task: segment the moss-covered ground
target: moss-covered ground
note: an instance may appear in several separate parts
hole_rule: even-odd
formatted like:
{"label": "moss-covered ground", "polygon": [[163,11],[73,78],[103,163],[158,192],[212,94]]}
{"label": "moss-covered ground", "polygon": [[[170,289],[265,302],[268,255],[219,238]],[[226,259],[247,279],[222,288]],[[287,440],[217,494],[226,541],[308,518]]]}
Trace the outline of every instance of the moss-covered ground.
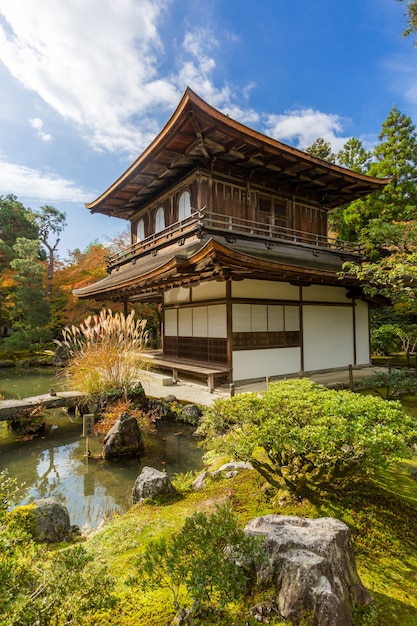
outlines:
{"label": "moss-covered ground", "polygon": [[[180,529],[186,517],[197,511],[212,511],[216,504],[227,498],[231,499],[242,526],[251,518],[267,513],[316,517],[333,516],[345,522],[351,528],[356,554],[358,570],[363,583],[372,592],[375,603],[355,612],[355,626],[417,626],[417,482],[412,472],[417,469],[417,463],[404,462],[386,471],[350,484],[344,491],[300,500],[267,486],[255,471],[246,471],[232,479],[210,480],[203,491],[197,492],[188,491],[168,499],[136,505],[126,515],[116,518],[86,542],[89,551],[98,559],[108,565],[117,582],[118,607],[109,611],[91,614],[85,624],[92,626],[109,625],[126,626],[163,626],[170,624],[175,613],[170,593],[165,588],[152,593],[141,592],[137,586],[125,584],[134,573],[134,559],[146,546],[151,539],[169,535]],[[200,620],[196,619],[195,626],[247,626],[258,623],[248,616],[248,608],[262,599],[249,594],[243,601],[220,612],[214,611]],[[284,625],[277,619],[268,623]]]}

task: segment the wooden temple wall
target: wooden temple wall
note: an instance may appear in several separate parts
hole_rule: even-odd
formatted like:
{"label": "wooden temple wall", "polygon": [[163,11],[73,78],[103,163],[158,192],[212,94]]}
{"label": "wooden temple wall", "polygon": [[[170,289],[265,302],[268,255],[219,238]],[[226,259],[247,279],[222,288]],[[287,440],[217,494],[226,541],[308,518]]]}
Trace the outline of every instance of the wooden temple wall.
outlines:
{"label": "wooden temple wall", "polygon": [[313,199],[305,199],[289,194],[286,189],[272,189],[253,182],[214,172],[210,173],[198,169],[168,191],[152,201],[152,204],[146,205],[132,219],[132,244],[136,241],[135,235],[139,218],[144,220],[145,237],[152,235],[155,231],[156,215],[159,208],[163,206],[165,226],[175,223],[178,219],[178,201],[184,190],[190,192],[193,211],[206,207],[208,211],[233,218],[237,225],[239,219],[291,229],[311,234],[313,240],[315,235],[327,236],[327,211],[319,206],[318,202]]}

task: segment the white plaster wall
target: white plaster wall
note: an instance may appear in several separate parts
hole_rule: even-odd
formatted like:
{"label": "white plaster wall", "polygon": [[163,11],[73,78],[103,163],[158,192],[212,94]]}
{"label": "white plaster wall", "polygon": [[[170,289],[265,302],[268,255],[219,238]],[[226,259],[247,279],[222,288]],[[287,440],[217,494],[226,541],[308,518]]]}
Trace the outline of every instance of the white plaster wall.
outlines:
{"label": "white plaster wall", "polygon": [[251,304],[236,303],[232,305],[232,318],[233,332],[251,332],[252,327],[251,308]]}
{"label": "white plaster wall", "polygon": [[250,279],[246,279],[242,281],[232,281],[232,297],[237,298],[250,298],[286,300],[299,300],[299,288],[288,283],[284,283],[272,281],[262,281]]}
{"label": "white plaster wall", "polygon": [[358,365],[363,365],[371,363],[370,362],[369,330],[368,303],[357,299],[355,308],[356,334],[356,356]]}
{"label": "white plaster wall", "polygon": [[178,308],[178,335],[181,336],[188,337],[192,336],[193,330],[193,312],[192,308],[186,307],[188,308]]}
{"label": "white plaster wall", "polygon": [[305,371],[342,367],[353,363],[353,319],[351,307],[315,306],[303,306],[303,330],[304,352],[304,367]]}
{"label": "white plaster wall", "polygon": [[262,378],[268,376],[275,376],[298,373],[300,370],[300,348],[297,347],[293,348],[277,348],[253,350],[247,350],[233,351],[232,355],[233,371],[233,380],[237,381],[248,379]]}
{"label": "white plaster wall", "polygon": [[256,304],[234,303],[232,307],[232,316],[233,332],[255,332],[278,331],[296,331],[300,330],[300,321],[299,306],[291,305],[276,305]]}
{"label": "white plaster wall", "polygon": [[227,314],[226,305],[212,305],[207,307],[208,315],[208,336],[215,338],[227,338]]}
{"label": "white plaster wall", "polygon": [[226,297],[226,282],[209,281],[192,288],[192,298],[193,302],[208,300],[221,299]]}
{"label": "white plaster wall", "polygon": [[343,287],[334,287],[318,285],[312,285],[302,288],[303,301],[326,302],[341,302],[346,304],[351,301],[346,296],[346,289]]}
{"label": "white plaster wall", "polygon": [[164,334],[167,336],[177,336],[177,309],[170,309],[164,311]]}
{"label": "white plaster wall", "polygon": [[268,305],[268,330],[271,331],[280,332],[284,330],[284,306],[276,305]]}
{"label": "white plaster wall", "polygon": [[192,335],[195,337],[208,337],[208,307],[203,306],[193,308],[193,322]]}
{"label": "white plaster wall", "polygon": [[164,293],[164,304],[168,305],[170,304],[174,304],[188,302],[190,301],[190,288],[177,287],[179,288],[174,288],[170,289]]}
{"label": "white plaster wall", "polygon": [[299,306],[284,306],[285,330],[288,331],[296,331],[300,330],[300,310]]}

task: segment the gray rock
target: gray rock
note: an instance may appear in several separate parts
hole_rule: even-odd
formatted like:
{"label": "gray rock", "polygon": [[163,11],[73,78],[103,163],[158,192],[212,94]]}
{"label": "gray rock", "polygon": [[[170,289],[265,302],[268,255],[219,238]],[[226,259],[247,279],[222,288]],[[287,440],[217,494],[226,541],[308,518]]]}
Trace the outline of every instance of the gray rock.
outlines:
{"label": "gray rock", "polygon": [[193,424],[197,424],[200,419],[202,415],[202,410],[198,405],[194,404],[189,404],[182,407],[181,416],[183,420],[192,422]]}
{"label": "gray rock", "polygon": [[274,599],[283,618],[296,621],[301,619],[303,612],[312,612],[315,626],[352,626],[352,604],[364,605],[372,602],[372,597],[362,584],[358,576],[349,527],[340,521],[332,518],[308,519],[275,515],[267,515],[252,520],[245,526],[245,532],[252,535],[262,535],[267,558],[257,569],[258,583],[263,584],[268,581],[274,585],[276,595]]}
{"label": "gray rock", "polygon": [[37,499],[34,503],[35,532],[34,537],[35,541],[53,543],[69,540],[71,533],[71,529],[70,518],[66,507],[62,505],[54,498]]}
{"label": "gray rock", "polygon": [[122,413],[105,437],[103,441],[103,448],[102,455],[105,460],[122,456],[139,454],[142,448],[142,442],[141,433],[136,419],[127,413]]}
{"label": "gray rock", "polygon": [[196,477],[192,484],[192,486],[193,490],[198,491],[204,489],[206,485],[206,481],[207,471],[203,471]]}
{"label": "gray rock", "polygon": [[166,474],[154,468],[145,466],[136,480],[132,492],[132,499],[134,504],[149,498],[154,498],[155,496],[168,493],[172,491],[172,486]]}
{"label": "gray rock", "polygon": [[241,470],[249,469],[253,469],[252,465],[248,462],[239,461],[237,462],[230,462],[223,465],[218,469],[211,473],[212,476],[216,476],[222,473],[225,473],[227,478],[235,477]]}

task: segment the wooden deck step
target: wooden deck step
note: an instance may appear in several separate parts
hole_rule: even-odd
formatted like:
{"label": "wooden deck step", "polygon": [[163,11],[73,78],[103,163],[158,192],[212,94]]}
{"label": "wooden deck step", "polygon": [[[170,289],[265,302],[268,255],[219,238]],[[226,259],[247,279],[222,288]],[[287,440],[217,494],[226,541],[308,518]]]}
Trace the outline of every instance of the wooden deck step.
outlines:
{"label": "wooden deck step", "polygon": [[213,393],[215,386],[215,379],[219,377],[229,377],[230,373],[229,368],[210,363],[197,365],[193,361],[179,360],[171,360],[164,357],[160,354],[150,353],[143,356],[143,360],[152,368],[168,370],[172,372],[172,381],[175,385],[178,380],[178,372],[188,373],[197,377],[206,378],[209,391]]}

